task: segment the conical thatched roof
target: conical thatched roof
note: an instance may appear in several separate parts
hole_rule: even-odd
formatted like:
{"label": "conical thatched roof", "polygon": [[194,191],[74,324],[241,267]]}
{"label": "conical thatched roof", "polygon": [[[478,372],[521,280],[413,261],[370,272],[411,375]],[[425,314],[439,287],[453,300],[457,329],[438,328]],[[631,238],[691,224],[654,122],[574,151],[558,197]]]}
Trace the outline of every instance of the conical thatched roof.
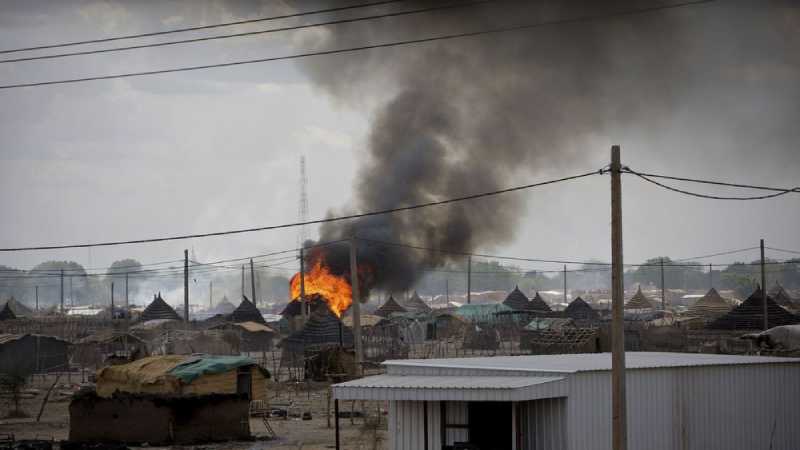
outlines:
{"label": "conical thatched roof", "polygon": [[9,308],[10,312],[14,314],[15,318],[29,318],[33,316],[34,312],[23,304],[19,302],[13,297],[10,297],[0,309]]}
{"label": "conical thatched roof", "polygon": [[8,302],[0,310],[0,321],[5,320],[13,320],[17,318],[16,314],[13,311]]}
{"label": "conical thatched roof", "polygon": [[768,295],[773,298],[777,304],[782,306],[786,308],[795,308],[799,306],[797,300],[792,298],[779,283]]}
{"label": "conical thatched roof", "polygon": [[687,311],[687,315],[709,318],[715,318],[723,315],[731,311],[732,307],[714,288],[712,288],[702,297]]}
{"label": "conical thatched roof", "polygon": [[[280,315],[287,318],[301,315],[301,303],[297,298],[287,303],[285,308],[281,311]],[[312,313],[321,308],[328,309],[327,304],[322,296],[318,294],[311,294],[306,296],[306,300],[310,301]]]}
{"label": "conical thatched roof", "polygon": [[375,311],[375,315],[383,317],[389,317],[393,313],[401,313],[406,312],[406,309],[396,302],[391,295],[388,300]]}
{"label": "conical thatched roof", "polygon": [[[726,314],[718,318],[707,327],[710,329],[728,329],[751,330],[763,329],[764,322],[763,313],[763,297],[762,290],[759,288],[741,304]],[[771,297],[767,296],[767,304],[768,328],[784,325],[800,324],[800,318],[792,314],[776,303]]]}
{"label": "conical thatched roof", "polygon": [[526,296],[519,290],[518,286],[515,286],[514,290],[511,291],[502,303],[517,311],[522,311],[530,309],[530,302]]}
{"label": "conical thatched roof", "polygon": [[244,295],[241,304],[231,313],[231,320],[236,323],[249,322],[255,322],[263,324],[267,324],[257,307]]}
{"label": "conical thatched roof", "polygon": [[534,297],[530,300],[528,305],[528,309],[534,311],[551,311],[550,307],[544,300],[537,291]]}
{"label": "conical thatched roof", "polygon": [[354,341],[352,332],[346,327],[342,325],[340,319],[327,307],[314,311],[302,329],[292,334],[284,340],[282,346],[287,350],[293,352],[302,352],[305,348],[310,346],[333,345],[338,345],[340,341],[340,331],[342,334],[342,342],[344,346],[352,346]]}
{"label": "conical thatched roof", "polygon": [[181,318],[174,309],[163,300],[160,293],[158,293],[150,304],[144,310],[141,315],[141,321],[145,321],[161,319],[177,320],[181,320]]}
{"label": "conical thatched roof", "polygon": [[415,290],[411,298],[405,302],[404,306],[408,311],[413,312],[417,312],[426,313],[431,311],[430,306],[423,301]]}
{"label": "conical thatched roof", "polygon": [[639,286],[635,295],[625,304],[624,309],[655,309],[655,307],[650,299],[641,292],[641,286]]}
{"label": "conical thatched roof", "polygon": [[211,315],[215,315],[219,314],[224,315],[230,314],[236,309],[236,305],[231,303],[226,296],[223,296],[223,299],[216,305],[211,309],[207,312]]}
{"label": "conical thatched roof", "polygon": [[578,320],[594,320],[599,319],[599,314],[585,301],[580,296],[575,299],[565,308],[564,312],[567,317]]}

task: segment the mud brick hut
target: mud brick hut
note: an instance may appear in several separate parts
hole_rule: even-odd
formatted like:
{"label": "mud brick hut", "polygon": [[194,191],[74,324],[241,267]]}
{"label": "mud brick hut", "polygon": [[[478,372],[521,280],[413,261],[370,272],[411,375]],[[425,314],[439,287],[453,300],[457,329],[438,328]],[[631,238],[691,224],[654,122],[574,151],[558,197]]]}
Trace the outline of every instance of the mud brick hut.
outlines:
{"label": "mud brick hut", "polygon": [[346,326],[342,322],[328,307],[315,310],[305,325],[300,331],[293,333],[283,340],[280,345],[284,353],[291,353],[297,355],[301,355],[309,351],[316,351],[326,347],[335,346],[352,347],[354,342],[352,331]]}
{"label": "mud brick hut", "polygon": [[643,294],[641,290],[641,286],[639,286],[634,296],[625,303],[624,309],[629,310],[654,310],[656,309],[653,303],[647,296]]}
{"label": "mud brick hut", "polygon": [[565,316],[577,321],[588,322],[594,322],[600,319],[599,313],[593,309],[590,305],[579,296],[568,304],[564,311]]}
{"label": "mud brick hut", "polygon": [[[388,402],[388,448],[395,450],[471,449],[528,450],[608,450],[611,445],[612,416],[611,397],[611,355],[607,353],[590,354],[517,356],[386,361],[386,374],[367,377],[333,385],[335,401],[360,400]],[[800,360],[794,358],[666,353],[628,352],[626,356],[628,404],[628,448],[655,450],[692,449],[749,450],[759,448],[795,449],[800,441],[800,409],[796,407],[800,392]]]}
{"label": "mud brick hut", "polygon": [[383,317],[387,318],[396,313],[404,313],[408,311],[400,305],[391,295],[388,300],[375,311],[374,314]]}
{"label": "mud brick hut", "polygon": [[106,329],[102,329],[77,341],[73,347],[73,362],[83,367],[91,367],[98,368],[108,364],[108,360],[122,359],[135,360],[147,356],[148,352],[146,342],[134,334]]}
{"label": "mud brick hut", "polygon": [[255,353],[269,351],[273,349],[273,342],[278,333],[273,329],[265,324],[250,321],[239,323],[222,323],[209,328],[212,330],[223,330],[239,334],[240,340],[239,348],[241,352],[253,352]]}
{"label": "mud brick hut", "polygon": [[426,314],[431,312],[431,307],[424,301],[421,298],[415,290],[412,296],[404,302],[404,308],[409,312]]}
{"label": "mud brick hut", "polygon": [[62,339],[56,337],[33,334],[0,334],[0,373],[7,374],[29,375],[36,373],[43,373],[65,371],[69,369],[69,349],[70,343]]}
{"label": "mud brick hut", "polygon": [[231,314],[229,320],[235,323],[253,322],[266,325],[266,321],[264,320],[263,316],[256,306],[244,295],[240,304]]}
{"label": "mud brick hut", "polygon": [[98,372],[96,392],[77,395],[70,404],[70,440],[81,442],[103,442],[148,443],[153,445],[186,444],[214,441],[245,439],[250,437],[249,420],[250,401],[266,399],[266,381],[270,374],[262,369],[250,358],[202,355],[188,356],[169,355],[149,357],[128,364],[103,368]]}
{"label": "mud brick hut", "polygon": [[181,318],[173,308],[164,301],[159,292],[154,298],[152,302],[147,306],[140,316],[140,321],[144,322],[152,320],[181,320]]}
{"label": "mud brick hut", "polygon": [[[760,288],[754,291],[745,301],[726,314],[715,320],[707,326],[708,329],[717,330],[759,330],[764,329],[764,324],[763,301],[764,296]],[[776,303],[771,297],[767,296],[767,310],[768,328],[784,325],[791,325],[800,323],[800,318],[785,309]]]}
{"label": "mud brick hut", "polygon": [[687,316],[699,317],[708,322],[712,321],[726,314],[732,310],[732,305],[727,301],[712,287],[708,292],[690,307],[686,313]]}

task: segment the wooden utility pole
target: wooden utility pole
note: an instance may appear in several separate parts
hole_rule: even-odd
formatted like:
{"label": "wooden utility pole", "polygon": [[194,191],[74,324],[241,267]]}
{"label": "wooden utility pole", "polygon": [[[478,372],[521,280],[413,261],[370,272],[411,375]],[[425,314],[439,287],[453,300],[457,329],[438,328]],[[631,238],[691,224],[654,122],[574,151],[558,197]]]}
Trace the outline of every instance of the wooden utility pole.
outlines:
{"label": "wooden utility pole", "polygon": [[446,305],[449,305],[449,278],[446,277],[445,280],[445,294]]}
{"label": "wooden utility pole", "polygon": [[304,274],[305,268],[305,264],[304,249],[301,245],[300,252],[300,274],[299,272],[300,280],[300,296],[299,300],[301,305],[301,314],[302,322],[305,323],[307,315],[307,311],[308,305],[306,304],[305,291],[305,278]]}
{"label": "wooden utility pole", "polygon": [[661,302],[662,310],[666,310],[665,291],[665,286],[664,263],[664,257],[660,257],[660,265],[661,287]]}
{"label": "wooden utility pole", "polygon": [[251,293],[253,304],[257,306],[257,301],[255,283],[255,277],[254,266],[252,258],[250,260],[251,283]]}
{"label": "wooden utility pole", "polygon": [[75,306],[73,291],[73,276],[69,275],[69,296],[70,302],[68,303],[72,306]]}
{"label": "wooden utility pole", "polygon": [[246,266],[242,265],[241,270],[241,296],[243,300],[245,297],[245,267]]}
{"label": "wooden utility pole", "polygon": [[126,271],[125,276],[125,317],[127,318],[130,316],[129,311],[130,313],[129,294],[129,275]]}
{"label": "wooden utility pole", "polygon": [[213,308],[213,280],[211,281],[209,281],[209,310]]}
{"label": "wooden utility pole", "polygon": [[111,317],[111,318],[113,322],[114,316],[114,283],[112,280],[110,288],[110,293]]}
{"label": "wooden utility pole", "polygon": [[627,450],[626,385],[625,376],[624,315],[623,245],[622,234],[622,212],[620,147],[615,145],[611,150],[611,162],[610,169],[611,177],[612,269],[612,395],[612,450]]}
{"label": "wooden utility pole", "polygon": [[60,310],[63,315],[64,312],[64,271],[62,268],[60,271]]}
{"label": "wooden utility pole", "polygon": [[768,297],[767,292],[766,276],[765,263],[765,246],[764,239],[760,239],[760,244],[761,268],[761,288],[763,308],[763,327],[765,331],[769,328],[768,319],[768,306],[767,301]]}
{"label": "wooden utility pole", "polygon": [[709,289],[713,288],[713,267],[711,263],[709,263]]}
{"label": "wooden utility pole", "polygon": [[188,253],[188,249],[185,249],[184,252],[184,322],[188,325],[189,317],[189,286],[188,282],[189,276]]}
{"label": "wooden utility pole", "polygon": [[563,284],[564,286],[563,301],[566,305],[567,301],[567,268],[565,264],[563,267]]}
{"label": "wooden utility pole", "polygon": [[467,265],[467,304],[471,304],[471,256],[468,256]]}
{"label": "wooden utility pole", "polygon": [[39,307],[39,300],[38,289],[38,285],[36,285],[35,288],[35,308],[38,313]]}
{"label": "wooden utility pole", "polygon": [[355,351],[355,356],[356,370],[359,375],[362,373],[362,365],[363,359],[361,337],[360,310],[360,297],[357,264],[357,240],[351,237],[350,244],[350,267],[352,298],[352,314],[353,332]]}

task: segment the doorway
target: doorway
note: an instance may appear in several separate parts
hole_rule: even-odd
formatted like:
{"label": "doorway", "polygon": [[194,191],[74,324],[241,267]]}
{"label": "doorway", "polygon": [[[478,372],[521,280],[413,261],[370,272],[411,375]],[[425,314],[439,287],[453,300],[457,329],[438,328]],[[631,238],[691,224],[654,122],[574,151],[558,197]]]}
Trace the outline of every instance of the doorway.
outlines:
{"label": "doorway", "polygon": [[469,428],[469,442],[476,448],[482,450],[513,450],[512,404],[508,402],[469,402],[468,406]]}

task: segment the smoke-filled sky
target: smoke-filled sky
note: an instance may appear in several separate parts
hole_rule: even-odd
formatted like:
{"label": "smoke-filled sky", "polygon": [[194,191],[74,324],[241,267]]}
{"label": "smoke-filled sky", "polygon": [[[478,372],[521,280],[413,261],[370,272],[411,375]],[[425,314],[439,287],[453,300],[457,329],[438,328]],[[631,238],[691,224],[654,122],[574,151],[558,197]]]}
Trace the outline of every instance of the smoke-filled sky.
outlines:
{"label": "smoke-filled sky", "polygon": [[[589,171],[607,165],[611,144],[621,144],[624,164],[642,171],[787,187],[800,184],[800,6],[791,1],[720,0],[711,3],[646,14],[543,27],[520,32],[297,60],[137,78],[0,91],[0,247],[143,238],[293,222],[298,214],[300,154],[307,158],[309,219],[335,212],[366,210],[473,193]],[[0,84],[6,84],[224,62],[550,20],[669,3],[656,1],[581,2],[503,2],[469,8],[279,34],[53,60],[0,64]],[[384,220],[392,232],[377,235],[389,239],[526,257],[609,260],[610,251],[609,177],[597,177]],[[800,196],[757,202],[722,202],[691,198],[662,190],[627,175],[623,181],[626,263],[664,254],[677,258],[753,246],[763,237],[770,246],[800,250]],[[325,7],[335,2],[174,1],[170,2],[28,1],[5,1],[0,8],[0,42],[3,49],[238,20]],[[85,250],[0,254],[0,264],[26,268],[48,259],[71,259],[90,267],[102,267],[129,256],[144,263],[181,258],[183,248],[193,248],[200,260],[237,257],[296,247],[296,229],[223,238]],[[402,2],[369,10],[383,12],[414,8],[428,2]],[[274,23],[233,26],[234,32],[270,28]],[[690,186],[699,192],[732,193],[704,186]],[[282,21],[287,26],[333,16]],[[225,34],[231,28],[190,34]],[[319,230],[310,226],[306,234],[317,239]],[[166,36],[137,43],[176,39]],[[532,262],[524,267],[553,268]],[[333,228],[325,236],[344,234]]]}

